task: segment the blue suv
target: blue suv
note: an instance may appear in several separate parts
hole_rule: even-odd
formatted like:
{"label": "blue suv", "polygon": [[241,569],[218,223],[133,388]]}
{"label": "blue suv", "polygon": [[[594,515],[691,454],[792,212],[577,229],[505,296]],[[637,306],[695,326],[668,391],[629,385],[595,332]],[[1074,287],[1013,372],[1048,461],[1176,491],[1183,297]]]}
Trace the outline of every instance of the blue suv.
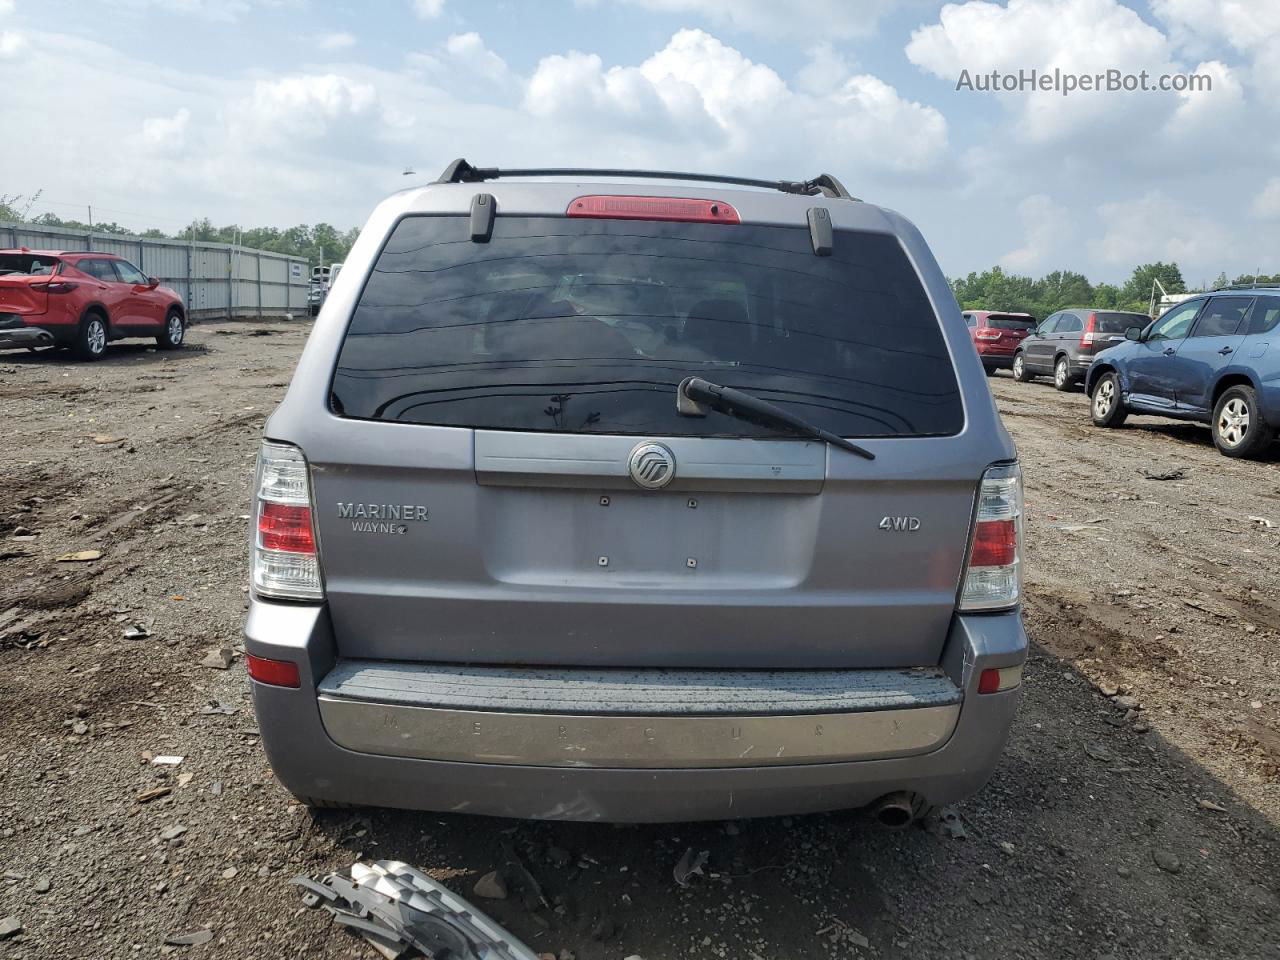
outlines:
{"label": "blue suv", "polygon": [[[1218,451],[1230,457],[1258,457],[1273,442],[1280,417],[1280,288],[1217,291],[1187,299],[1144,328],[1130,327],[1125,331],[1126,342],[1100,353],[1085,379],[1095,426],[1119,427],[1129,414],[1155,415],[1209,423]],[[1275,352],[1269,349],[1273,339],[1278,344]]]}

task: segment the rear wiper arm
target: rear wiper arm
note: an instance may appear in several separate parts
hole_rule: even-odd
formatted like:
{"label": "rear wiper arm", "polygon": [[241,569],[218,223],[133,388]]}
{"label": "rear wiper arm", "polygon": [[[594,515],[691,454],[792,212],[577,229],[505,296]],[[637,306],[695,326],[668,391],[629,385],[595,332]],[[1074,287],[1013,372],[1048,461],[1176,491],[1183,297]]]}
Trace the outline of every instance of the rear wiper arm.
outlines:
{"label": "rear wiper arm", "polygon": [[756,420],[770,425],[788,428],[802,435],[821,440],[869,460],[876,458],[874,453],[846,439],[823,429],[767,401],[733,388],[719,385],[698,377],[688,377],[680,383],[677,392],[677,411],[686,416],[704,415],[697,405],[703,403],[739,419]]}

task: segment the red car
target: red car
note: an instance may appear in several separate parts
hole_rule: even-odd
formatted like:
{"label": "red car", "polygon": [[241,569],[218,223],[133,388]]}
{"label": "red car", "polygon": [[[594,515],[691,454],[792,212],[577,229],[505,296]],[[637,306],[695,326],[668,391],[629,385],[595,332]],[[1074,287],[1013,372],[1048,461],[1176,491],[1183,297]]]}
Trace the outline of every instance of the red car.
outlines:
{"label": "red car", "polygon": [[1019,344],[1037,328],[1037,320],[1029,314],[977,310],[964,312],[964,317],[974,344],[988,376],[992,375],[996,369],[1011,368],[1014,354]]}
{"label": "red car", "polygon": [[154,337],[160,349],[177,349],[183,341],[188,320],[181,297],[118,256],[101,253],[47,251],[22,248],[0,250],[0,349],[54,345],[71,348],[81,359],[99,359],[104,355],[108,341],[128,337]]}

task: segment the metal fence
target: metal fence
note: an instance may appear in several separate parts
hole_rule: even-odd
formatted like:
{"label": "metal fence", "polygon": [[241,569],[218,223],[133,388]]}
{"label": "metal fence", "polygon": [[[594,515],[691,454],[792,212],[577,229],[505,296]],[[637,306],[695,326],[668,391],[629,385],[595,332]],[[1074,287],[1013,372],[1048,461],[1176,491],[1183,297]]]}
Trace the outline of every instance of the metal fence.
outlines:
{"label": "metal fence", "polygon": [[306,317],[309,274],[307,259],[227,244],[148,238],[131,235],[88,233],[62,227],[0,222],[0,246],[102,252],[118,255],[181,294],[192,319],[238,318],[294,315]]}

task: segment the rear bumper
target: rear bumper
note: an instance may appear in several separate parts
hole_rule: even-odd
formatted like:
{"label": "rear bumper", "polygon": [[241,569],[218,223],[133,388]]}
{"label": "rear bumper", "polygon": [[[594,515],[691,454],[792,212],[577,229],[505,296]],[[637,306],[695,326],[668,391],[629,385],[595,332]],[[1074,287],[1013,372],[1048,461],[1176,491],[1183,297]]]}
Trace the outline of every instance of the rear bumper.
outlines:
{"label": "rear bumper", "polygon": [[[1020,689],[978,696],[977,679],[983,668],[1017,666],[1026,659],[1026,640],[1019,613],[956,616],[942,666],[954,695],[949,703],[846,712],[827,708],[770,716],[711,707],[659,717],[607,709],[564,716],[553,697],[545,701],[553,708],[534,714],[463,703],[465,709],[435,710],[375,693],[362,705],[328,678],[337,663],[327,614],[322,607],[254,602],[245,628],[248,653],[298,663],[302,687],[287,689],[251,683],[262,739],[275,774],[297,796],[356,804],[541,819],[600,820],[622,822],[737,818],[860,807],[893,790],[911,790],[935,804],[954,802],[980,789],[998,761],[1015,711]],[[735,730],[770,747],[768,762],[739,761],[724,750]],[[789,759],[776,751],[802,740],[810,746]]]}
{"label": "rear bumper", "polygon": [[980,354],[980,359],[985,367],[993,369],[1007,369],[1012,367],[1013,359],[1013,354],[1011,353],[1006,355],[1002,354]]}
{"label": "rear bumper", "polygon": [[975,341],[975,349],[983,360],[1011,360],[1017,349],[1018,344]]}
{"label": "rear bumper", "polygon": [[55,344],[58,340],[54,333],[42,327],[25,326],[0,327],[0,349],[49,346]]}

